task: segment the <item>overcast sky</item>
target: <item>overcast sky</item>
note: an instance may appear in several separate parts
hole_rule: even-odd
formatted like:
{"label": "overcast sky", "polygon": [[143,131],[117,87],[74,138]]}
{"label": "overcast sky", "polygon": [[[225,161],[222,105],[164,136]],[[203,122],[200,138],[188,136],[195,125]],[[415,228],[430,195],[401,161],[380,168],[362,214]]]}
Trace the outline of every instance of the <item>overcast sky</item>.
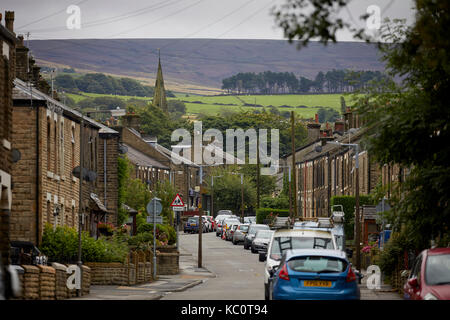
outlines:
{"label": "overcast sky", "polygon": [[[283,4],[287,0],[39,0],[2,0],[1,11],[10,10],[15,11],[15,33],[30,33],[30,39],[118,38],[205,38],[228,39],[283,39],[282,30],[275,25],[274,17],[270,15],[271,8]],[[363,28],[366,24],[359,19],[370,5],[377,5],[381,12],[381,19],[388,17],[406,19],[408,24],[414,20],[413,0],[353,0],[350,5],[339,14],[344,20]],[[66,12],[70,5],[77,5],[80,9],[81,29],[68,29],[67,20],[71,20],[73,26],[76,21],[70,18],[72,14]],[[344,32],[338,35],[338,41],[352,41],[351,35]]]}

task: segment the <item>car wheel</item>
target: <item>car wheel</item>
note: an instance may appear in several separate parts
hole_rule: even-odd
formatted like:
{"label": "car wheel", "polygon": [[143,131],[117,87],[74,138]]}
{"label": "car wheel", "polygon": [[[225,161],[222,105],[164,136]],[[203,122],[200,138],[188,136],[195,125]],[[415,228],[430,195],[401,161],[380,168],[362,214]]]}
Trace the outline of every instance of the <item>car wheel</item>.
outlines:
{"label": "car wheel", "polygon": [[256,253],[256,250],[252,247],[251,246],[251,251],[252,253]]}
{"label": "car wheel", "polygon": [[237,245],[237,242],[233,239],[232,241],[233,245]]}
{"label": "car wheel", "polygon": [[247,244],[244,240],[244,249],[248,250],[249,249]]}

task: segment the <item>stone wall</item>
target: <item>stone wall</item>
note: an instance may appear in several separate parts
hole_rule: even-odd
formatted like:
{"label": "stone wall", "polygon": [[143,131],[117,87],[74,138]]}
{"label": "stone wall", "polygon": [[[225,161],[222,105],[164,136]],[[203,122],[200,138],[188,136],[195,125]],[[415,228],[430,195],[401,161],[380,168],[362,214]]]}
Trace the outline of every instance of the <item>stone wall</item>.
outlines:
{"label": "stone wall", "polygon": [[157,253],[157,275],[174,275],[179,273],[179,253],[177,252],[168,253],[160,252],[161,253]]}
{"label": "stone wall", "polygon": [[[28,265],[16,266],[16,269],[22,269],[23,272],[19,271],[19,279],[21,280],[22,290],[22,295],[15,299],[32,300],[60,300],[67,299],[77,296],[76,289],[70,290],[66,287],[67,279],[70,275],[67,272],[67,266],[53,262],[52,266],[36,266]],[[91,277],[91,270],[88,266],[83,266],[82,277],[82,295],[86,295],[90,293]]]}

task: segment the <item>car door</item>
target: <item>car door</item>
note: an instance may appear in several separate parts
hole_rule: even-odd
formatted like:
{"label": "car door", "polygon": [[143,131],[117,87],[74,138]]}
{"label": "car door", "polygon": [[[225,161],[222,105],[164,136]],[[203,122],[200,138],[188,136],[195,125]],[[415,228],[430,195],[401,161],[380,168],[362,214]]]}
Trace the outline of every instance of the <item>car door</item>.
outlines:
{"label": "car door", "polygon": [[[414,300],[420,299],[420,289],[421,273],[421,269],[423,258],[422,260],[423,256],[421,253],[417,258],[415,262],[414,267],[409,278],[408,277],[408,281],[405,286],[406,288],[405,292],[407,295],[406,299],[407,298]],[[409,284],[409,280],[416,278],[417,279],[418,287],[414,287]]]}

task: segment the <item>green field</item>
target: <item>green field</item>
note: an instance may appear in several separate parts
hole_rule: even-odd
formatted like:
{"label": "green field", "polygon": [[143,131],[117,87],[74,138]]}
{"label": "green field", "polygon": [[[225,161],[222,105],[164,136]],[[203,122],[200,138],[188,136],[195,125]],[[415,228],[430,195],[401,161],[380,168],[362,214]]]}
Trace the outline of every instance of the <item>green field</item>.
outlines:
{"label": "green field", "polygon": [[[299,116],[305,118],[312,118],[317,112],[320,107],[330,107],[340,112],[340,98],[342,94],[301,95],[247,95],[233,96],[229,95],[217,96],[210,96],[188,95],[180,93],[175,93],[176,98],[167,98],[170,100],[177,99],[185,102],[188,115],[204,114],[209,115],[214,115],[219,113],[224,110],[240,111],[241,110],[262,110],[262,107],[254,107],[255,104],[265,107],[272,106],[278,107],[280,111],[293,111]],[[120,98],[124,100],[135,99],[150,101],[152,98],[146,97],[124,96],[88,93],[66,95],[78,102],[84,98],[107,96]],[[348,105],[350,101],[349,97],[345,97]]]}
{"label": "green field", "polygon": [[[305,118],[309,118],[313,117],[320,107],[330,107],[340,112],[340,100],[341,94],[325,94],[321,95],[263,95],[219,96],[198,96],[180,97],[179,99],[185,101],[188,113],[195,114],[201,113],[206,114],[216,114],[225,109],[234,111],[245,110],[261,110],[261,107],[253,107],[253,105],[260,105],[264,107],[273,106],[278,107],[280,111],[294,111],[298,115]],[[203,103],[192,103],[198,101]],[[346,97],[346,101],[350,100]]]}

